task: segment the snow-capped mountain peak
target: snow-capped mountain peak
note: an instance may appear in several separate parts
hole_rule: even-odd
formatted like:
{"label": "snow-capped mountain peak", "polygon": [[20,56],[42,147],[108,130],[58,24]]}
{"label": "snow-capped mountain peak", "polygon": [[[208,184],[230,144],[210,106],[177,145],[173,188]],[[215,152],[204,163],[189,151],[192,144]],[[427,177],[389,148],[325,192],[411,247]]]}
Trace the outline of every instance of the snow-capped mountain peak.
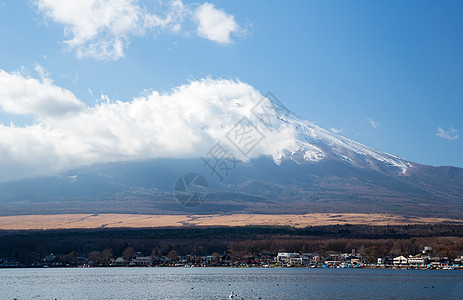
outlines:
{"label": "snow-capped mountain peak", "polygon": [[325,129],[308,121],[299,118],[293,114],[286,116],[279,116],[280,121],[290,126],[296,131],[297,137],[297,149],[283,153],[277,153],[273,156],[275,163],[280,164],[283,159],[291,159],[299,163],[306,162],[318,162],[324,159],[331,158],[346,161],[358,167],[369,167],[378,168],[378,164],[382,164],[385,167],[392,167],[398,170],[402,173],[406,173],[407,169],[413,166],[410,162],[402,158],[369,147],[338,134]]}

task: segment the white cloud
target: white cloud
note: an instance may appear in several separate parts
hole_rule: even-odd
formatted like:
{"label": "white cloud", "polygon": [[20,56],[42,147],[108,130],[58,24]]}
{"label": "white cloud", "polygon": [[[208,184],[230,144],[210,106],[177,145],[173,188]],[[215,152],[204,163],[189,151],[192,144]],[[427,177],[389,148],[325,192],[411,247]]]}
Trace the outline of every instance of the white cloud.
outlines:
{"label": "white cloud", "polygon": [[343,130],[342,129],[330,128],[330,130],[334,133],[338,134],[343,132]]}
{"label": "white cloud", "polygon": [[111,1],[107,0],[85,0],[81,1],[69,0],[37,0],[35,3],[39,11],[52,21],[65,25],[65,35],[73,37],[63,42],[76,51],[78,57],[90,56],[99,59],[117,59],[123,56],[123,50],[128,44],[128,36],[131,34],[142,34],[144,29],[140,25],[143,18],[143,13],[139,6],[132,0]]}
{"label": "white cloud", "polygon": [[[209,3],[205,3],[194,10],[195,3],[186,7],[181,0],[174,0],[165,4],[161,1],[158,7],[154,9],[154,2],[149,5],[141,5],[138,0],[34,0],[34,4],[47,19],[65,26],[65,36],[70,37],[63,42],[75,51],[78,57],[91,57],[102,60],[116,60],[124,56],[124,51],[129,45],[131,36],[135,35],[142,36],[151,31],[164,31],[178,33],[182,29],[182,25],[187,17],[193,18],[198,24],[198,36],[222,43],[230,43],[230,33],[236,31],[238,27],[233,16],[226,14],[223,10],[219,10]],[[158,10],[155,14],[149,10]]]}
{"label": "white cloud", "polygon": [[458,132],[455,128],[451,127],[446,131],[440,127],[439,128],[438,126],[436,135],[441,138],[444,138],[450,140],[455,140],[459,138],[459,136]]}
{"label": "white cloud", "polygon": [[[8,112],[34,114],[39,116],[32,125],[21,127],[0,125],[0,170],[0,181],[9,180],[40,175],[47,175],[81,166],[99,163],[168,157],[177,158],[198,158],[204,156],[218,140],[234,149],[225,136],[244,115],[252,120],[265,137],[250,154],[251,158],[263,154],[271,155],[296,148],[296,134],[292,128],[282,123],[276,130],[270,131],[254,117],[250,110],[263,96],[251,86],[238,81],[205,79],[200,81],[194,81],[174,89],[169,93],[159,93],[155,91],[136,98],[129,102],[113,101],[106,97],[94,106],[82,106],[71,92],[55,86],[42,83],[38,80],[1,72],[0,86],[4,80],[14,80],[21,86],[33,85],[33,93],[27,92],[28,88],[16,89],[16,96],[27,101],[20,101]],[[57,103],[76,104],[74,113],[64,115],[44,111],[43,107],[53,107]],[[240,159],[239,152],[235,149],[234,154]],[[52,96],[46,97],[40,96],[47,93]],[[63,113],[69,110],[61,109]]]}
{"label": "white cloud", "polygon": [[366,120],[369,125],[373,128],[375,129],[381,125],[379,124],[381,123],[377,122],[371,118],[367,118]]}
{"label": "white cloud", "polygon": [[[162,29],[176,33],[181,30],[182,24],[185,20],[187,16],[191,14],[189,7],[185,6],[181,0],[173,0],[168,3],[167,8],[162,7],[159,9],[164,11],[164,16],[160,16],[155,14],[146,13],[144,16],[144,23],[143,25],[145,28],[152,29],[159,27]],[[161,6],[163,6],[162,3],[161,1]]]}
{"label": "white cloud", "polygon": [[239,26],[235,21],[234,16],[228,14],[222,10],[216,9],[211,3],[205,3],[198,7],[195,12],[196,19],[198,23],[198,35],[200,36],[219,43],[226,44],[231,42],[230,34],[239,30]]}
{"label": "white cloud", "polygon": [[25,77],[20,74],[6,72],[0,69],[0,106],[4,112],[15,114],[32,114],[40,117],[61,115],[70,112],[79,110],[83,108],[84,104],[77,99],[72,92],[57,86],[53,85],[52,81],[48,78],[46,73],[41,66],[36,65],[36,69],[42,78],[41,80]]}

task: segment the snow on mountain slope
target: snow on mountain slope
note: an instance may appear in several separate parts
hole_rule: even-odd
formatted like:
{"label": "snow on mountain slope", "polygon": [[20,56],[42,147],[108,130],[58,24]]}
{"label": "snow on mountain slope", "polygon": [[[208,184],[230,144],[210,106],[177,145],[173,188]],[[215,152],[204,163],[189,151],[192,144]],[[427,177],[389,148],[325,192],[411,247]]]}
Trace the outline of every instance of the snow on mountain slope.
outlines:
{"label": "snow on mountain slope", "polygon": [[287,116],[279,116],[280,121],[285,123],[293,127],[297,134],[297,143],[299,148],[285,153],[277,153],[273,156],[274,160],[277,164],[281,163],[282,159],[289,158],[298,162],[304,161],[309,162],[318,162],[329,157],[350,162],[352,164],[360,167],[366,163],[368,167],[375,167],[378,161],[388,167],[393,167],[398,169],[401,173],[405,174],[408,168],[412,167],[412,164],[408,161],[399,157],[379,151],[322,128],[310,122],[303,120],[292,114]]}

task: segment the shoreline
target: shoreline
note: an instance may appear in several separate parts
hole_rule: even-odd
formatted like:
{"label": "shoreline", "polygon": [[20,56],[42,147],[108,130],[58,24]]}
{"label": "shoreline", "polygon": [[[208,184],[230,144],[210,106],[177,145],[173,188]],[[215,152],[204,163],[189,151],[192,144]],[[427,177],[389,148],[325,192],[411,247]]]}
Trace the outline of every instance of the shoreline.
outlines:
{"label": "shoreline", "polygon": [[265,269],[354,269],[389,270],[421,270],[444,271],[463,271],[463,266],[457,267],[456,266],[445,268],[410,267],[379,266],[346,267],[324,267],[320,266],[316,267],[310,266],[290,266],[292,267],[284,266],[231,266],[221,265],[219,266],[91,266],[81,266],[59,267],[37,267],[33,266],[19,267],[0,267],[0,270],[7,269],[77,269],[105,269],[116,268],[120,269],[139,268],[170,268],[174,269],[189,268],[195,268],[199,269],[204,268],[229,268],[248,269],[252,268]]}

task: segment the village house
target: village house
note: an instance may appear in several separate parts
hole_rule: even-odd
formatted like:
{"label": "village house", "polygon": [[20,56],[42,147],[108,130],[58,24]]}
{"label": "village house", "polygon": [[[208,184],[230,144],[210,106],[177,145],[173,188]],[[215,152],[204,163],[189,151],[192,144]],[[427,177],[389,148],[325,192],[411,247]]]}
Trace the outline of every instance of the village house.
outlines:
{"label": "village house", "polygon": [[14,258],[0,258],[0,268],[7,267],[19,267],[20,265],[19,261],[18,263]]}
{"label": "village house", "polygon": [[408,266],[408,259],[406,257],[402,256],[398,256],[393,259],[393,265],[397,267],[404,266]]}
{"label": "village house", "polygon": [[301,256],[302,260],[302,264],[305,265],[313,264],[315,260],[314,258],[317,256],[315,253],[303,253]]}
{"label": "village house", "polygon": [[125,266],[126,264],[126,260],[122,257],[117,257],[119,258],[115,259],[112,265],[117,266]]}
{"label": "village house", "polygon": [[135,260],[132,261],[133,265],[138,266],[151,266],[153,261],[153,258],[150,256],[137,256],[136,255]]}
{"label": "village house", "polygon": [[431,257],[429,261],[429,266],[432,268],[440,268],[444,267],[449,266],[450,262],[448,258],[446,257]]}
{"label": "village house", "polygon": [[351,256],[347,258],[346,259],[345,263],[346,263],[350,264],[349,263],[354,266],[359,266],[363,265],[363,261],[362,258],[355,256]]}
{"label": "village house", "polygon": [[460,256],[454,259],[453,264],[453,266],[463,266],[463,255],[461,256]]}
{"label": "village house", "polygon": [[49,255],[48,255],[41,260],[45,263],[51,263],[55,261],[56,260],[56,256],[52,253]]}
{"label": "village house", "polygon": [[341,254],[331,254],[325,259],[324,264],[327,266],[340,266],[343,262],[343,255]]}
{"label": "village house", "polygon": [[427,255],[418,254],[418,255],[413,256],[409,256],[407,260],[408,260],[408,265],[415,267],[423,267],[427,266],[429,260],[429,256]]}
{"label": "village house", "polygon": [[292,264],[290,265],[302,264],[302,258],[301,258],[299,253],[278,253],[276,260],[278,263],[283,264]]}

